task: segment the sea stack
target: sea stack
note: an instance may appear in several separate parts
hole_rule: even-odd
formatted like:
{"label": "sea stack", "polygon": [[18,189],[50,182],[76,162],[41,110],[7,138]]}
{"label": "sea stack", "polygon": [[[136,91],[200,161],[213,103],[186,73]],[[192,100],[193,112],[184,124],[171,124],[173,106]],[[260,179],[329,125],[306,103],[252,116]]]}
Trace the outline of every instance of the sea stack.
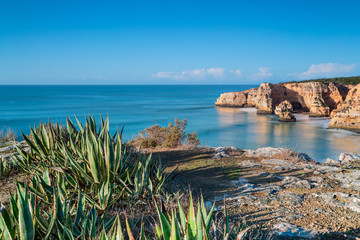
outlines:
{"label": "sea stack", "polygon": [[276,106],[275,110],[275,114],[279,116],[279,121],[286,122],[292,122],[296,121],[296,119],[293,115],[293,107],[291,103],[289,101],[285,100],[277,106]]}

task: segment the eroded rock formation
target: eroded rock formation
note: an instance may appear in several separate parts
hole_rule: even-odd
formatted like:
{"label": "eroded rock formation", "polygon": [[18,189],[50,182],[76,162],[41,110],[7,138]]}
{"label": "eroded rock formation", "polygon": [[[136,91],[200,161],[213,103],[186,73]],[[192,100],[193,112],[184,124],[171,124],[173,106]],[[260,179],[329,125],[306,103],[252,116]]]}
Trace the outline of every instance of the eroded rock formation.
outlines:
{"label": "eroded rock formation", "polygon": [[221,104],[222,106],[231,107],[245,107],[247,102],[247,96],[245,92],[228,92],[230,93],[225,93],[220,95],[219,99],[221,99]]}
{"label": "eroded rock formation", "polygon": [[308,112],[310,117],[327,117],[331,116],[333,118],[329,126],[335,128],[360,129],[360,84],[356,86],[328,83],[312,82],[295,83],[281,83],[277,84],[265,83],[256,88],[240,92],[236,92],[224,93],[217,99],[216,106],[247,107],[256,107],[259,114],[272,114],[277,106],[286,100],[293,106],[293,112]]}
{"label": "eroded rock formation", "polygon": [[294,117],[292,113],[293,111],[293,107],[291,103],[289,101],[285,100],[277,106],[276,106],[275,110],[275,114],[279,116],[280,120],[281,121],[288,122],[292,122],[296,121],[296,118]]}
{"label": "eroded rock formation", "polygon": [[337,109],[333,110],[332,114],[331,114],[333,118],[329,124],[330,129],[331,128],[342,128],[352,130],[360,130],[360,83],[356,86],[351,88],[351,89],[348,93],[346,98],[344,102],[340,103]]}
{"label": "eroded rock formation", "polygon": [[322,98],[315,97],[313,102],[310,108],[309,116],[314,117],[326,117],[330,115],[330,107],[326,104]]}

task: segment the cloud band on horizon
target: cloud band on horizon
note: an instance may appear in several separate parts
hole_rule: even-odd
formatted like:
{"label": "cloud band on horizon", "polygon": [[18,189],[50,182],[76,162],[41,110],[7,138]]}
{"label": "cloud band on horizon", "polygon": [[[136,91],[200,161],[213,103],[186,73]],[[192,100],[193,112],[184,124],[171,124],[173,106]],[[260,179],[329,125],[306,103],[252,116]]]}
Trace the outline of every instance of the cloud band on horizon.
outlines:
{"label": "cloud band on horizon", "polygon": [[307,71],[300,74],[298,78],[304,78],[325,77],[333,77],[340,74],[345,74],[352,73],[355,69],[357,65],[355,64],[347,64],[333,63],[329,62],[331,63],[312,64]]}

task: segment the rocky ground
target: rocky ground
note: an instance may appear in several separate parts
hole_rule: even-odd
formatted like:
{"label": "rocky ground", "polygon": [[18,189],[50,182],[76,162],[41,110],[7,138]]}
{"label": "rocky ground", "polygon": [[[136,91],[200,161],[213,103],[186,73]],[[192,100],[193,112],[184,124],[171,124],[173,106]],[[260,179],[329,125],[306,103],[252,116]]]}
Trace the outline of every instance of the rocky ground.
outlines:
{"label": "rocky ground", "polygon": [[[359,163],[360,155],[345,153],[341,154],[338,160],[328,159],[327,164],[319,164],[303,153],[296,153],[288,149],[267,147],[254,150],[244,150],[233,148],[205,148],[193,150],[170,150],[153,152],[154,156],[159,156],[167,166],[169,172],[177,168],[177,174],[173,181],[168,185],[169,191],[187,190],[190,186],[195,194],[202,192],[209,205],[216,200],[218,210],[220,211],[225,201],[233,222],[242,221],[261,225],[267,229],[273,231],[276,238],[292,239],[296,238],[321,239],[360,239],[360,167]],[[8,192],[14,189],[16,179],[23,177],[20,173],[14,173],[11,177],[0,180],[0,201],[6,205],[8,200]],[[14,143],[0,144],[0,158],[10,159],[10,154],[14,154]],[[17,142],[16,145],[23,148],[28,148],[23,142]]]}
{"label": "rocky ground", "polygon": [[166,152],[157,152],[169,166],[169,171],[178,167],[178,174],[173,183],[173,188],[178,189],[190,185],[193,190],[201,191],[208,201],[217,201],[220,210],[224,197],[233,221],[245,221],[262,225],[275,231],[275,235],[286,238],[335,239],[360,239],[360,170],[347,168],[360,156],[355,154],[342,154],[341,161],[329,160],[329,164],[318,164],[305,154],[297,154],[287,149],[277,148],[262,148],[255,150],[241,150],[234,148],[209,149]]}

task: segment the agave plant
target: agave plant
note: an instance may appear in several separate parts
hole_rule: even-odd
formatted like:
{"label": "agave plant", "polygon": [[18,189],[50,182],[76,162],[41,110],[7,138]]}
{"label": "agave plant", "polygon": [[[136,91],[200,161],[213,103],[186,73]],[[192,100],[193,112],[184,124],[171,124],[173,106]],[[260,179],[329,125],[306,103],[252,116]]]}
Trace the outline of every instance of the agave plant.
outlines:
{"label": "agave plant", "polygon": [[[26,240],[41,239],[62,239],[66,240],[79,239],[85,240],[90,239],[101,239],[122,240],[126,239],[135,240],[135,234],[126,216],[125,218],[125,229],[123,231],[119,215],[111,217],[106,213],[98,215],[95,207],[85,201],[80,189],[75,199],[75,194],[66,199],[62,199],[60,186],[55,187],[52,198],[50,208],[23,184],[18,183],[17,188],[17,193],[14,195],[10,194],[10,211],[4,208],[0,208],[0,239],[22,239]],[[185,214],[181,205],[178,201],[178,210],[172,209],[171,215],[157,206],[157,212],[159,220],[156,225],[156,234],[145,237],[144,225],[141,223],[141,229],[137,239],[142,240],[150,239],[175,240],[188,239],[186,240],[231,239],[265,239],[263,234],[258,231],[253,234],[249,237],[249,231],[251,228],[244,225],[240,228],[235,229],[229,227],[229,223],[226,208],[225,209],[225,221],[221,224],[215,223],[214,210],[215,205],[208,211],[206,210],[203,199],[198,203],[198,207],[196,212],[191,194],[190,194],[188,214]]]}
{"label": "agave plant", "polygon": [[[30,153],[17,148],[19,155],[13,157],[14,164],[30,175],[26,183],[21,182],[17,183],[17,191],[14,195],[10,194],[10,211],[0,206],[0,239],[84,239],[128,239],[135,240],[135,235],[126,217],[125,221],[126,231],[122,230],[119,216],[108,216],[109,208],[114,205],[129,204],[162,193],[162,188],[164,184],[171,176],[165,174],[160,160],[156,160],[149,156],[130,154],[121,140],[122,130],[117,132],[113,137],[109,133],[109,119],[102,120],[98,128],[93,117],[86,118],[86,124],[82,125],[76,117],[77,128],[69,118],[65,128],[49,123],[46,128],[44,124],[31,131],[31,137],[22,136],[30,147]],[[190,195],[188,212],[186,216],[182,207],[178,202],[178,209],[173,209],[169,215],[164,209],[157,208],[157,213],[159,217],[155,235],[146,237],[143,225],[138,235],[139,240],[152,239],[188,239],[242,239],[245,235],[244,231],[230,229],[225,207],[225,220],[223,226],[214,225],[214,204],[210,212],[205,209],[203,198],[199,202],[196,212],[191,194]],[[214,229],[211,225],[218,227]]]}
{"label": "agave plant", "polygon": [[157,239],[172,240],[178,240],[185,239],[189,240],[202,239],[211,239],[210,234],[211,221],[213,220],[213,216],[215,204],[214,204],[208,213],[205,207],[203,199],[201,196],[201,202],[198,203],[198,207],[197,212],[195,210],[191,193],[190,194],[188,215],[186,216],[181,205],[178,200],[178,214],[176,210],[172,210],[172,214],[170,215],[165,211],[161,211],[157,205],[157,210],[159,218],[160,226],[156,224]]}
{"label": "agave plant", "polygon": [[105,236],[109,239],[123,239],[123,233],[121,227],[120,220],[118,216],[110,218],[106,214],[102,216],[98,216],[94,207],[90,208],[87,207],[81,193],[78,194],[78,200],[71,198],[67,200],[62,200],[60,196],[55,191],[53,197],[53,204],[51,208],[45,208],[42,204],[41,200],[37,199],[34,194],[29,191],[27,187],[23,188],[19,183],[17,186],[17,192],[14,196],[10,194],[10,212],[4,208],[0,216],[0,239],[4,239],[8,240],[15,239],[22,239],[26,240],[39,239],[99,239]]}
{"label": "agave plant", "polygon": [[52,189],[57,181],[61,181],[65,193],[70,196],[76,188],[80,187],[87,201],[99,209],[104,211],[115,202],[120,201],[127,203],[160,193],[165,182],[169,179],[170,175],[165,175],[160,160],[156,160],[149,156],[137,155],[128,153],[121,139],[122,130],[111,136],[109,132],[109,118],[101,119],[100,127],[97,127],[94,118],[90,116],[86,118],[86,123],[84,127],[76,117],[78,128],[76,128],[71,119],[67,119],[66,130],[51,123],[37,127],[37,131],[31,128],[31,138],[21,134],[32,151],[29,153],[17,148],[19,155],[14,157],[14,161],[26,172],[34,176],[32,182],[38,182],[39,191],[48,196],[52,194]]}
{"label": "agave plant", "polygon": [[16,165],[12,160],[5,157],[1,157],[0,160],[0,179],[6,178],[7,177],[13,173],[13,172],[17,170],[17,166]]}
{"label": "agave plant", "polygon": [[234,239],[238,240],[247,239],[269,239],[260,229],[256,229],[254,225],[247,227],[245,223],[241,223],[238,227],[234,226],[230,226],[226,205],[224,208],[223,221],[220,223],[216,221],[216,217],[214,215],[215,203],[208,212],[204,203],[202,195],[197,205],[197,212],[195,209],[191,192],[190,191],[189,206],[188,211],[186,215],[179,201],[178,202],[178,210],[172,209],[171,215],[157,205],[157,211],[159,219],[159,225],[156,225],[156,239],[161,240],[179,240],[183,239],[190,240],[203,240],[218,239],[227,240]]}
{"label": "agave plant", "polygon": [[1,179],[6,176],[9,171],[9,168],[8,168],[6,160],[2,158],[0,158],[0,179]]}

